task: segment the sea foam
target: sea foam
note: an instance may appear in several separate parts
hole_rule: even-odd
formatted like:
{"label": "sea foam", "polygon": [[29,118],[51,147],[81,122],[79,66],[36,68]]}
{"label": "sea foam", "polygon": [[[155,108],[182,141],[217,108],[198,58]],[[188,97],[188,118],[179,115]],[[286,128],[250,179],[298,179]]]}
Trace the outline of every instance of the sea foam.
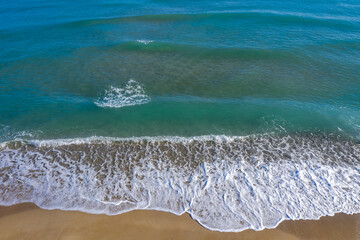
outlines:
{"label": "sea foam", "polygon": [[18,141],[5,142],[0,145],[0,205],[10,205],[23,202],[32,202],[46,209],[78,210],[91,213],[118,214],[136,209],[151,209],[171,212],[178,215],[187,212],[202,225],[210,229],[222,231],[240,231],[246,229],[260,230],[266,228],[273,228],[284,219],[314,219],[339,212],[352,213],[360,213],[360,147],[359,143],[323,136],[288,136],[278,137],[269,135],[240,137],[210,136],[188,138],[182,137],[156,137],[119,139],[111,138],[96,138],[60,140]]}
{"label": "sea foam", "polygon": [[155,41],[152,40],[137,40],[137,42],[138,42],[146,45]]}
{"label": "sea foam", "polygon": [[137,82],[131,79],[127,83],[124,88],[120,88],[112,86],[106,90],[103,96],[99,98],[94,102],[97,106],[101,107],[120,108],[122,107],[143,104],[150,102],[150,97],[146,95],[144,88]]}

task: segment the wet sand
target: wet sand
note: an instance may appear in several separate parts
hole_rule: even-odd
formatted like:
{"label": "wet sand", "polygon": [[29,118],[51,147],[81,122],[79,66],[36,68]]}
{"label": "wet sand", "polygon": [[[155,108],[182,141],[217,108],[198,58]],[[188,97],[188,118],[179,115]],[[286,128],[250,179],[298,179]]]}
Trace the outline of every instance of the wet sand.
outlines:
{"label": "wet sand", "polygon": [[360,239],[360,214],[353,215],[337,214],[332,217],[323,217],[319,220],[308,220],[286,221],[282,222],[276,229],[257,231],[248,230],[238,233],[225,233],[210,231],[204,228],[195,221],[188,215],[177,216],[169,213],[154,211],[134,211],[116,216],[96,215],[73,211],[45,210],[39,208],[32,204],[20,204],[15,206],[5,207],[0,207],[0,240],[27,239],[40,239],[44,240],[49,239],[73,240],[84,239],[88,240],[103,239],[109,240],[122,239],[171,239],[175,240],[180,239],[256,239],[269,240],[316,239],[340,239],[344,240],[348,239],[355,240]]}

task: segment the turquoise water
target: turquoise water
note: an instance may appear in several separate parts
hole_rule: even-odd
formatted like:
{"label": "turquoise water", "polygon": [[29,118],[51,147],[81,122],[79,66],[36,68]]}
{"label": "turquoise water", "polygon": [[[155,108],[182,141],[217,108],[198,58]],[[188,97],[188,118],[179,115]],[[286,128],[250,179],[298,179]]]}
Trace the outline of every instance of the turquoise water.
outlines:
{"label": "turquoise water", "polygon": [[[12,1],[1,5],[0,37],[0,124],[8,129],[1,132],[0,139],[10,139],[14,132],[30,131],[38,138],[58,138],[100,136],[124,137],[169,135],[176,136],[190,136],[216,134],[240,136],[254,133],[320,131],[343,134],[358,138],[360,133],[360,6],[350,2],[328,1],[314,3],[271,1],[227,2],[205,1],[174,3],[170,1],[140,1],[136,2],[96,1],[74,3],[41,1]],[[119,107],[100,107],[94,104],[111,87],[124,88],[130,79],[135,80],[151,100],[142,105]]]}
{"label": "turquoise water", "polygon": [[166,1],[160,0],[138,1],[75,1],[13,0],[0,3],[0,203],[5,206],[21,202],[33,202],[44,208],[116,214],[136,209],[157,209],[178,214],[188,212],[205,227],[222,231],[238,231],[249,228],[258,230],[275,226],[284,219],[314,219],[337,212],[360,213],[360,4],[356,1]]}

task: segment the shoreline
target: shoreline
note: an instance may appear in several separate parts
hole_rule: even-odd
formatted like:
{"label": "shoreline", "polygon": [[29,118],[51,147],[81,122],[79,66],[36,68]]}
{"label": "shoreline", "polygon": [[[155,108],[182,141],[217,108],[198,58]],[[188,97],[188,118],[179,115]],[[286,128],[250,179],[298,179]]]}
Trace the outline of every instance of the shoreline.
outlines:
{"label": "shoreline", "polygon": [[122,239],[142,239],[146,238],[155,239],[262,239],[276,240],[287,239],[345,239],[354,240],[360,238],[360,214],[346,215],[348,214],[340,213],[330,216],[322,217],[318,220],[286,220],[282,222],[274,229],[267,229],[259,231],[249,230],[245,230],[237,233],[212,231],[203,227],[197,222],[191,218],[189,214],[185,214],[178,216],[170,213],[153,210],[136,210],[118,215],[111,216],[100,214],[90,214],[77,211],[47,210],[41,209],[34,204],[30,203],[24,203],[11,206],[0,206],[0,230],[1,234],[0,239],[61,239],[119,239],[120,235]]}
{"label": "shoreline", "polygon": [[360,153],[360,145],[354,142],[344,142],[329,137],[316,134],[308,137],[300,135],[268,136],[236,138],[216,138],[195,140],[191,138],[184,138],[173,140],[132,141],[128,140],[113,142],[102,141],[91,143],[73,142],[63,145],[32,144],[25,142],[10,143],[0,148],[1,165],[3,172],[0,178],[6,191],[1,199],[1,205],[8,205],[21,202],[34,202],[46,209],[80,210],[85,212],[112,215],[135,209],[151,209],[167,211],[178,215],[187,212],[206,228],[224,232],[251,229],[259,230],[276,227],[280,221],[287,219],[316,219],[325,215],[332,216],[335,212],[354,213],[359,212],[359,183],[353,180],[359,178],[356,169],[359,160],[355,157]]}

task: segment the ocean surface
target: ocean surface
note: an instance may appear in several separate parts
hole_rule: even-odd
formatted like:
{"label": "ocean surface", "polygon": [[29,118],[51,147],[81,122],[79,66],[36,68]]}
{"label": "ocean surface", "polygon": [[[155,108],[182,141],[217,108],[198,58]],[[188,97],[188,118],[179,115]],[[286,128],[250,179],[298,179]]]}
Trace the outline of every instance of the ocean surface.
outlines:
{"label": "ocean surface", "polygon": [[339,212],[360,214],[360,1],[275,1],[216,1],[212,0],[186,1],[153,0],[145,1],[97,0],[77,1],[13,0],[0,3],[0,205],[11,205],[23,202],[32,202],[46,209],[77,210],[92,213],[118,214],[135,209],[152,209],[181,214],[186,212],[206,228],[221,231],[272,228],[285,219],[314,219]]}

